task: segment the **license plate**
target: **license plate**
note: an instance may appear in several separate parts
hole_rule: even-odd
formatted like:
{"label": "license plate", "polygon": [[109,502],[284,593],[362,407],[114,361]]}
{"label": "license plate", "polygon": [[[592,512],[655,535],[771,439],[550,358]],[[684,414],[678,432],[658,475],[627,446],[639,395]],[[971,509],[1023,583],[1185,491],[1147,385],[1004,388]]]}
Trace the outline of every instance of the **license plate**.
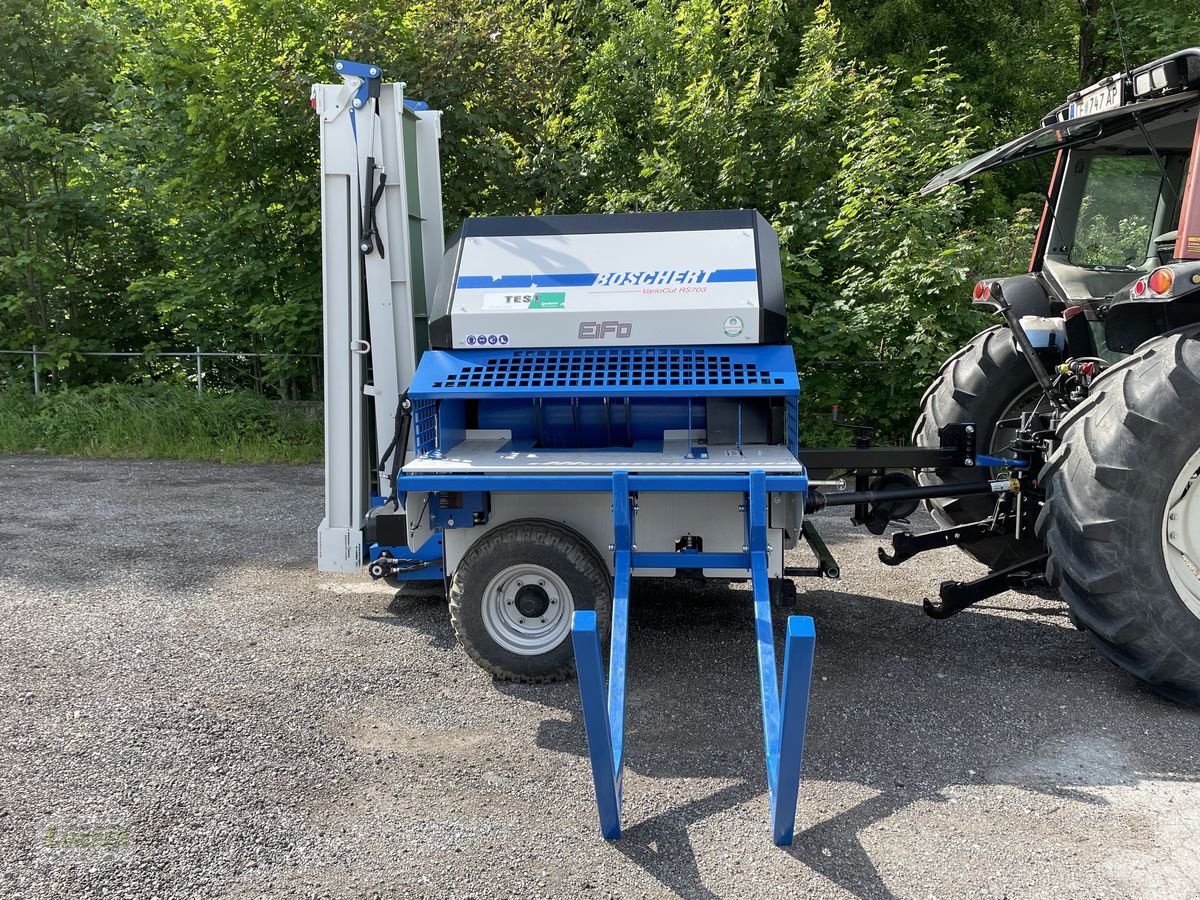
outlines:
{"label": "license plate", "polygon": [[1069,108],[1069,118],[1074,119],[1103,112],[1120,107],[1123,103],[1123,83],[1120,78],[1108,84],[1092,88],[1083,93],[1077,101],[1072,102]]}

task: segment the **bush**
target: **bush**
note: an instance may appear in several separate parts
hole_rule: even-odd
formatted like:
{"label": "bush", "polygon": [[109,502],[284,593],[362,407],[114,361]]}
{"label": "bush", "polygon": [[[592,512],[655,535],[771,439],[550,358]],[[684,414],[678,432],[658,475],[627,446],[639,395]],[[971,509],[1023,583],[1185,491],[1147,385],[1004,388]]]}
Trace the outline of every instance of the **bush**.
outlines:
{"label": "bush", "polygon": [[133,386],[110,384],[91,387],[54,389],[36,397],[16,390],[0,394],[0,452],[35,452],[102,457],[199,459],[227,462],[319,462],[322,457],[322,423],[294,411],[282,409],[256,394],[245,392],[200,395],[184,386],[162,385]]}

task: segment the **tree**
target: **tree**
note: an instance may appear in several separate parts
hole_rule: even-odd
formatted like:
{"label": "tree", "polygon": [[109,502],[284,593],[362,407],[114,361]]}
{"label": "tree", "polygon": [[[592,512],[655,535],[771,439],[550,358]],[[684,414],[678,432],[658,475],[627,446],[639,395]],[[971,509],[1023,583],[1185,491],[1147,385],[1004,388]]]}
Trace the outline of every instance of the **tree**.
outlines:
{"label": "tree", "polygon": [[[127,273],[155,264],[138,231],[143,222],[126,214],[120,175],[127,162],[123,137],[110,103],[115,47],[94,11],[71,0],[37,0],[31,3],[0,2],[0,37],[10,54],[0,80],[0,225],[0,343],[11,346],[38,344],[62,364],[100,332],[140,340],[143,336],[140,311],[125,292]],[[103,373],[103,367],[91,366],[93,376]]]}

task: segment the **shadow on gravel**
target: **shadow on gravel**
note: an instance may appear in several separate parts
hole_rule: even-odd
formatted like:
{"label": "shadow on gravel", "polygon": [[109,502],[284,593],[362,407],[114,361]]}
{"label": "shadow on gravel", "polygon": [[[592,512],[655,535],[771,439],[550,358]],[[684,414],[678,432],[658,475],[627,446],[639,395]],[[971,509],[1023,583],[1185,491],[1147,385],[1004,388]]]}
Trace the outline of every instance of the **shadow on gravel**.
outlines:
{"label": "shadow on gravel", "polygon": [[456,640],[447,610],[447,603],[444,593],[425,588],[400,588],[387,607],[387,615],[365,615],[360,617],[367,621],[420,632],[428,638],[431,646],[437,649],[448,650],[455,646]]}
{"label": "shadow on gravel", "polygon": [[[941,623],[926,618],[916,606],[871,596],[814,591],[802,595],[797,613],[812,615],[817,623],[817,653],[803,779],[853,784],[878,793],[798,833],[787,853],[859,898],[893,897],[860,839],[863,832],[916,802],[946,802],[946,788],[1001,783],[1083,804],[1107,804],[1088,788],[1136,783],[1143,778],[1192,781],[1200,778],[1200,765],[1185,741],[1146,739],[1147,723],[1167,729],[1196,725],[1200,715],[1149,695],[1095,653],[1082,634],[1061,624],[1062,611],[1012,605],[1005,617],[975,610]],[[625,836],[612,846],[682,897],[710,898],[698,871],[687,826],[764,794],[765,780],[751,600],[749,591],[660,580],[638,583],[631,604],[627,699],[626,768],[634,773],[662,779],[720,778],[735,783],[639,822],[626,821]],[[570,713],[570,722],[549,718],[540,724],[537,745],[557,752],[586,757],[586,743],[575,684],[542,687],[496,683],[501,692]],[[776,638],[781,641],[788,611],[776,611]],[[805,821],[803,780],[798,821]]]}
{"label": "shadow on gravel", "polygon": [[726,787],[704,798],[696,800],[625,828],[621,839],[613,846],[665,886],[683,897],[709,900],[720,896],[705,888],[687,830],[688,826],[724,810],[751,800],[762,790],[748,780]]}

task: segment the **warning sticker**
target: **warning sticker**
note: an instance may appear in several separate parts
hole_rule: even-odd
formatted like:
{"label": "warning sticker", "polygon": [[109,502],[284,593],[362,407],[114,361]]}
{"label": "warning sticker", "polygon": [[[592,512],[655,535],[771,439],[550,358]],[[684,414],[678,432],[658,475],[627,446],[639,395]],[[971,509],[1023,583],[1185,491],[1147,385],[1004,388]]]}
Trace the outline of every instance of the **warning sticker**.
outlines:
{"label": "warning sticker", "polygon": [[1186,237],[1185,249],[1187,253],[1200,253],[1200,235],[1190,235]]}
{"label": "warning sticker", "polygon": [[482,307],[487,310],[561,309],[565,308],[565,292],[559,291],[554,292],[538,291],[514,291],[505,293],[489,293],[484,295]]}

